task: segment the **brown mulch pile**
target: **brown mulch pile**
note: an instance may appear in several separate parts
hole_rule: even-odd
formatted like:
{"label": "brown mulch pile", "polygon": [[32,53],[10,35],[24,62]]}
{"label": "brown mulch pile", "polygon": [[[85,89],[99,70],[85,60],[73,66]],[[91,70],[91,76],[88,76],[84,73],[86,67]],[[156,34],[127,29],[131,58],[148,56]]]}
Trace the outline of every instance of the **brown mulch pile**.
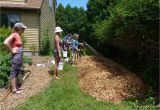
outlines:
{"label": "brown mulch pile", "polygon": [[[21,94],[15,94],[17,95],[9,94],[9,95],[0,105],[0,110],[9,110],[15,107],[19,104],[23,103],[30,97],[40,92],[46,88],[48,87],[50,80],[51,82],[51,77],[48,73],[49,67],[51,60],[51,58],[47,57],[33,57],[32,60],[33,58],[32,62],[33,60],[33,65],[31,66],[26,66],[27,71],[28,70],[31,70],[31,73],[28,78],[27,78],[22,86],[23,89],[24,87],[23,93]],[[48,66],[46,67],[36,67],[35,65],[39,63],[44,63]],[[0,96],[0,98],[3,94],[4,96],[4,91],[1,91]]]}
{"label": "brown mulch pile", "polygon": [[79,70],[79,84],[81,89],[85,92],[94,97],[99,101],[108,101],[114,103],[119,103],[123,100],[130,98],[137,98],[141,97],[146,93],[147,89],[147,87],[141,79],[133,73],[125,69],[120,65],[119,65],[108,59],[104,58],[99,58],[95,56],[86,56],[82,57],[81,61],[77,63],[77,66]]}

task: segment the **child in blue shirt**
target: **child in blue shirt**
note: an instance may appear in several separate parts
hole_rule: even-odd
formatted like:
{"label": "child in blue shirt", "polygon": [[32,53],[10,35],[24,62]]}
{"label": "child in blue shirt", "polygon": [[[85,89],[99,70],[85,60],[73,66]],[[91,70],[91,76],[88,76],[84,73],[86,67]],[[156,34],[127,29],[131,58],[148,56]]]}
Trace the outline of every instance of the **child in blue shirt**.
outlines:
{"label": "child in blue shirt", "polygon": [[78,47],[80,44],[78,41],[79,35],[78,34],[74,34],[73,36],[72,43],[72,63],[74,64],[76,62],[74,62],[77,57],[78,59],[78,51],[79,51]]}

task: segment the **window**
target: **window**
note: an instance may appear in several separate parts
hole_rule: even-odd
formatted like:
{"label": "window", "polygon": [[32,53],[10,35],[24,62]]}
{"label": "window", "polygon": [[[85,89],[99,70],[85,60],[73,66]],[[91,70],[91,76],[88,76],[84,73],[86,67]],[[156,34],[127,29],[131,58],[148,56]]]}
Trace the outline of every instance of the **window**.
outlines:
{"label": "window", "polygon": [[1,13],[0,16],[1,20],[0,18],[0,27],[4,26],[9,27],[7,26],[13,27],[15,23],[20,22],[20,15],[18,14],[9,14]]}
{"label": "window", "polygon": [[53,8],[53,0],[49,0],[49,5],[52,10]]}

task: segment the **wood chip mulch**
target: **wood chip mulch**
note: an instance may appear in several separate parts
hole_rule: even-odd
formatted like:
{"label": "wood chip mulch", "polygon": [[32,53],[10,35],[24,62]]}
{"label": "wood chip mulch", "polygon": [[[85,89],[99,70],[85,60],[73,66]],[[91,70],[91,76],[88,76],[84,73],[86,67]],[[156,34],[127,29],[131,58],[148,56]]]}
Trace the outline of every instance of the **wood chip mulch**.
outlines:
{"label": "wood chip mulch", "polygon": [[130,98],[136,98],[143,97],[147,90],[147,87],[143,81],[135,74],[125,69],[120,65],[119,65],[108,59],[94,56],[85,56],[77,63],[77,67],[79,71],[79,84],[81,89],[88,94],[94,97],[99,101],[106,101],[114,103],[119,103],[123,100]]}
{"label": "wood chip mulch", "polygon": [[[31,73],[22,86],[22,88],[24,88],[23,92],[22,94],[18,94],[14,95],[11,93],[9,95],[0,105],[0,110],[10,110],[20,104],[23,103],[32,96],[35,95],[43,90],[48,87],[49,83],[50,82],[52,78],[51,77],[48,73],[49,67],[51,60],[51,58],[49,57],[34,57],[32,58],[33,60],[33,65],[31,66],[26,66],[26,70],[31,70]],[[36,67],[36,63],[37,64],[39,63],[45,63],[47,67]],[[0,93],[0,97],[2,97],[4,95],[4,91],[2,90]]]}

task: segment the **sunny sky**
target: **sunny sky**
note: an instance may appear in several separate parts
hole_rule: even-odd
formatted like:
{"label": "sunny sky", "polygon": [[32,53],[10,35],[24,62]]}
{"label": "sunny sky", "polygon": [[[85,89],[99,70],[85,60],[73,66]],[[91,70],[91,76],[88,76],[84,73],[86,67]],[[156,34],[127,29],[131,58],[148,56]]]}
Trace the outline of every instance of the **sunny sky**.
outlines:
{"label": "sunny sky", "polygon": [[58,4],[62,3],[65,7],[68,3],[69,4],[73,7],[77,6],[78,8],[82,6],[82,8],[83,6],[85,10],[86,9],[86,5],[88,1],[89,0],[57,0],[57,4]]}

